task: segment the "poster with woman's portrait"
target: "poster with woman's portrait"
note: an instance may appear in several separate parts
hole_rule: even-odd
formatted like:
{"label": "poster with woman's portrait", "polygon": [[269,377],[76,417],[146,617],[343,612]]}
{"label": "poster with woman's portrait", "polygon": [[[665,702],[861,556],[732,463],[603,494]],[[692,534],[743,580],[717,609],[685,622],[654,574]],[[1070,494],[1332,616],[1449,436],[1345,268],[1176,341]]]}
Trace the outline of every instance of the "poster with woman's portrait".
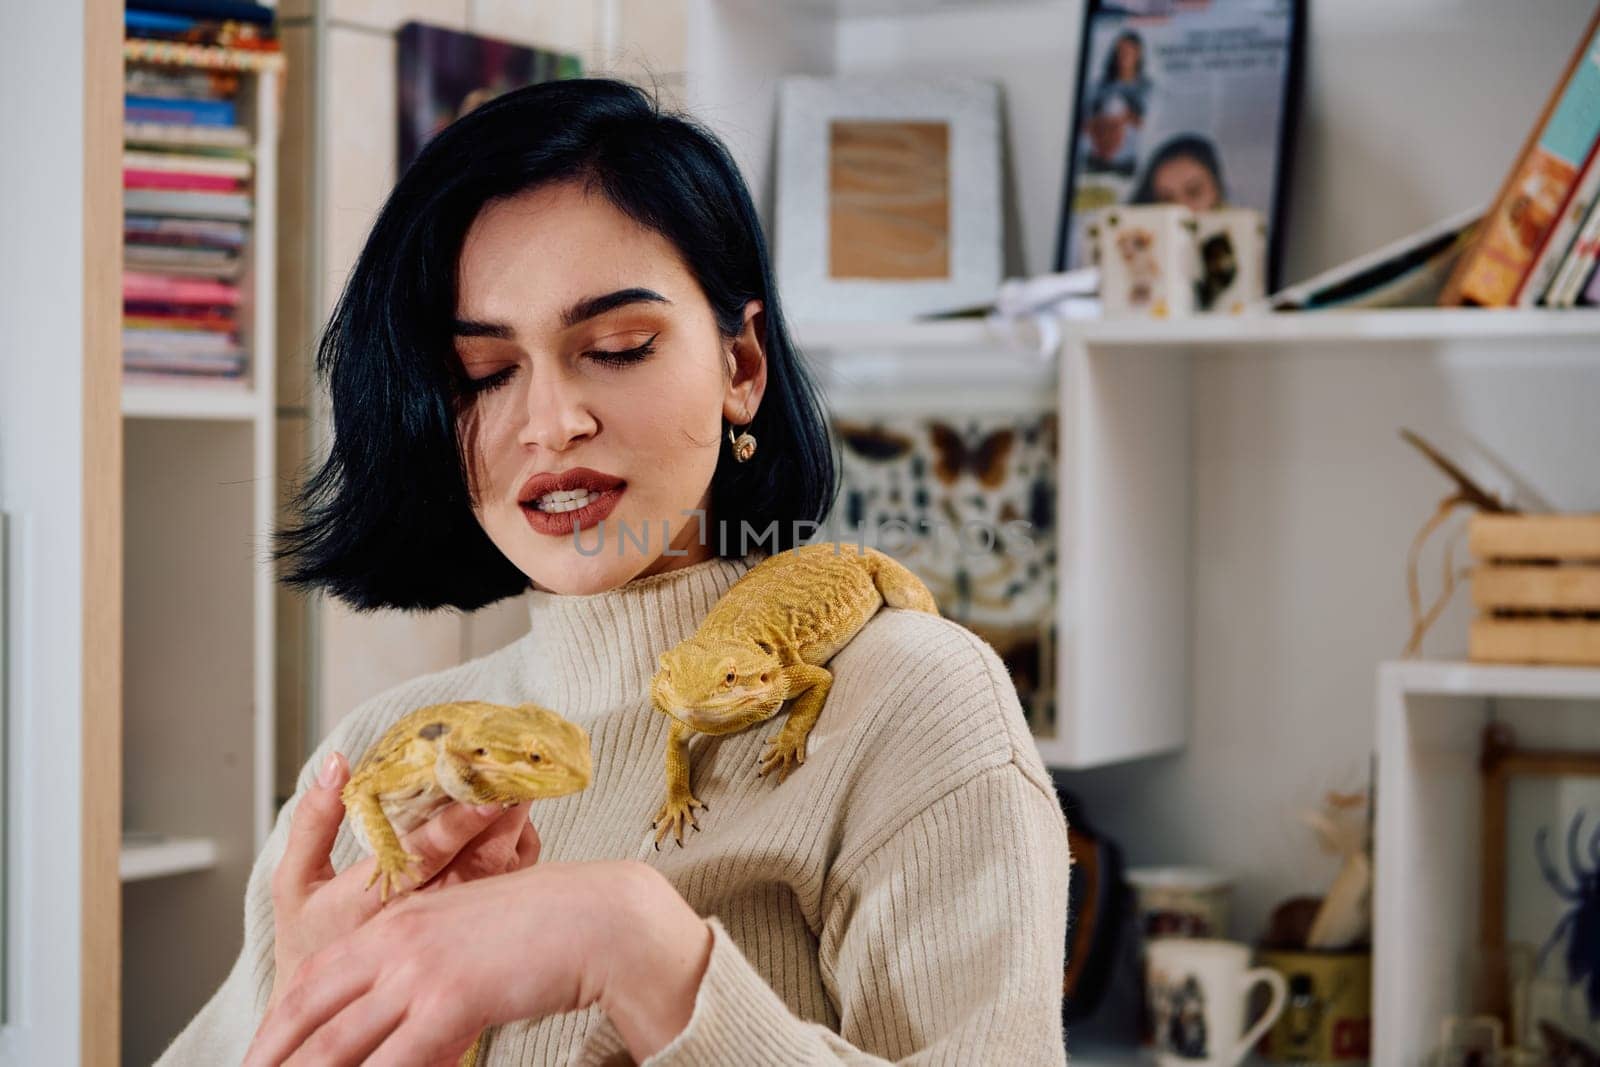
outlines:
{"label": "poster with woman's portrait", "polygon": [[1117,203],[1178,203],[1197,211],[1223,207],[1252,208],[1269,220],[1267,288],[1276,288],[1281,209],[1295,102],[1304,0],[1088,0],[1082,37],[1072,133],[1068,144],[1067,177],[1057,245],[1056,270],[1087,266],[1091,257],[1085,229],[1089,213]]}

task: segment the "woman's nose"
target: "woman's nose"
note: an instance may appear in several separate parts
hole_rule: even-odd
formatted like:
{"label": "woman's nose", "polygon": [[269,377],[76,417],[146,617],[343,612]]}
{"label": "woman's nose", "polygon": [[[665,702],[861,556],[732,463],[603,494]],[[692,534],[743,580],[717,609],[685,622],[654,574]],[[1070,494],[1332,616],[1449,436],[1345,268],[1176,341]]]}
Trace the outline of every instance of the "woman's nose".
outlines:
{"label": "woman's nose", "polygon": [[524,446],[534,445],[550,451],[563,451],[577,441],[593,435],[598,425],[589,409],[580,381],[565,381],[558,375],[546,375],[543,381],[534,381],[528,391],[526,416],[518,440]]}

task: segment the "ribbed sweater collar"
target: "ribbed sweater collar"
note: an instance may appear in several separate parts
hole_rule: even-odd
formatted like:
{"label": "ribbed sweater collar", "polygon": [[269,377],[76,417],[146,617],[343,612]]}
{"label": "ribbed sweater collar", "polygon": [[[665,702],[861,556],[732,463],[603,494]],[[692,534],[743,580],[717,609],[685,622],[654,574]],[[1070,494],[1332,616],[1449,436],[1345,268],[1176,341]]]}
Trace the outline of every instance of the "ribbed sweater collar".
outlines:
{"label": "ribbed sweater collar", "polygon": [[564,595],[536,589],[529,594],[531,676],[539,692],[547,694],[548,705],[579,722],[631,703],[648,704],[649,683],[657,668],[657,656],[693,633],[711,608],[751,566],[766,557],[757,551],[741,559],[714,558],[682,568],[632,580],[612,590],[586,595]]}

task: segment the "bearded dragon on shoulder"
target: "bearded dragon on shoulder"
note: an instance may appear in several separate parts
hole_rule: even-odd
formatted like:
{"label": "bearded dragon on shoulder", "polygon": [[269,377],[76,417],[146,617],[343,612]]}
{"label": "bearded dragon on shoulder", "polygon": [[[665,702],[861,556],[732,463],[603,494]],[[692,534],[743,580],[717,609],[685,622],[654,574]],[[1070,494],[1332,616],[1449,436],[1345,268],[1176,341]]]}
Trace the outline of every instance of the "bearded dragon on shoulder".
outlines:
{"label": "bearded dragon on shoulder", "polygon": [[734,733],[770,719],[792,700],[786,723],[771,739],[759,763],[759,775],[777,771],[780,783],[805,760],[806,743],[822,709],[834,677],[823,665],[847,645],[882,606],[939,614],[933,595],[914,573],[885,553],[844,543],[825,542],[779,552],[756,564],[715,604],[693,634],[660,656],[651,689],[653,705],[671,719],[666,749],[666,798],[652,823],[658,846],[670,831],[681,847],[686,826],[698,828],[693,809],[707,807],[692,794],[685,741],[691,732],[717,735]]}

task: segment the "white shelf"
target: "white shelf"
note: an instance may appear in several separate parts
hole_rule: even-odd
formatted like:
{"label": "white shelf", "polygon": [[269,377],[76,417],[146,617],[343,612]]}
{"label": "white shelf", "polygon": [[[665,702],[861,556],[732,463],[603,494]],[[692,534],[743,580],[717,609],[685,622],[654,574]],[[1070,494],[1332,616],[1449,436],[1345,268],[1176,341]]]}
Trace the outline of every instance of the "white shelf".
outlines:
{"label": "white shelf", "polygon": [[1337,343],[1428,341],[1505,341],[1571,338],[1600,340],[1600,311],[1503,310],[1426,308],[1378,310],[1338,310],[1230,315],[1203,315],[1163,320],[1135,318],[1077,321],[1066,325],[1066,334],[1092,346],[1161,346],[1182,347],[1310,342]]}
{"label": "white shelf", "polygon": [[123,883],[209,869],[217,865],[219,853],[217,842],[208,838],[168,838],[156,842],[124,844],[120,851],[119,872]]}
{"label": "white shelf", "polygon": [[[1572,339],[1600,341],[1600,311],[1507,310],[1410,308],[1406,309],[1265,313],[1253,315],[1199,315],[1163,320],[1139,318],[1061,319],[1062,336],[1069,342],[1091,347],[1196,348],[1304,343],[1309,345],[1414,342],[1530,341]],[[978,318],[892,322],[799,322],[790,327],[801,349],[834,352],[886,350],[909,353],[977,351],[1014,353],[1018,358],[1037,358],[1026,347],[1033,335],[1008,336]],[[1593,353],[1600,361],[1600,346]]]}
{"label": "white shelf", "polygon": [[940,12],[978,9],[1003,6],[1017,7],[1049,5],[1061,0],[768,0],[774,9],[781,3],[822,14],[848,18],[928,15]]}
{"label": "white shelf", "polygon": [[867,348],[918,349],[966,349],[991,347],[1003,341],[991,334],[983,319],[964,318],[960,319],[873,322],[804,322],[792,324],[791,331],[801,348],[834,351]]}
{"label": "white shelf", "polygon": [[245,384],[190,383],[127,383],[122,388],[122,411],[126,418],[163,418],[232,421],[250,421],[263,416],[262,406],[259,396]]}
{"label": "white shelf", "polygon": [[1482,728],[1491,717],[1511,728],[1523,747],[1553,750],[1590,750],[1600,747],[1600,669],[1423,661],[1385,661],[1377,672],[1377,818],[1375,846],[1373,1002],[1384,1007],[1374,1017],[1373,1063],[1415,1063],[1432,1045],[1441,1016],[1462,1011],[1471,1000],[1470,975],[1475,952],[1482,869]]}
{"label": "white shelf", "polygon": [[1600,668],[1510,665],[1444,661],[1398,660],[1383,663],[1380,667],[1380,685],[1401,694],[1409,693],[1491,697],[1516,697],[1600,700]]}

